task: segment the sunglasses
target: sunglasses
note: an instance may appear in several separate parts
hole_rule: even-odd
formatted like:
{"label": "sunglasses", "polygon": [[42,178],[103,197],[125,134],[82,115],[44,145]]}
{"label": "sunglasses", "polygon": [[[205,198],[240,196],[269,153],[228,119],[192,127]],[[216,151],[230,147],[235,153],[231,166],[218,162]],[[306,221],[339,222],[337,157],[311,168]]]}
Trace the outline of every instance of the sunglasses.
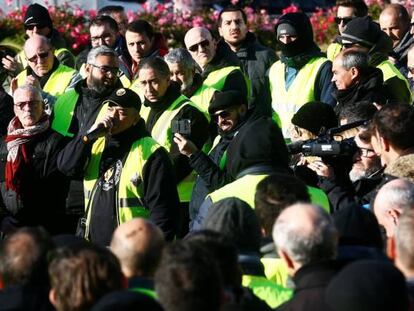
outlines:
{"label": "sunglasses", "polygon": [[93,67],[99,69],[102,74],[107,75],[110,73],[115,76],[120,77],[121,73],[118,67],[100,66],[93,64],[89,64]]}
{"label": "sunglasses", "polygon": [[373,149],[358,147],[357,153],[361,156],[366,158],[370,158],[376,156],[376,154],[374,150]]}
{"label": "sunglasses", "polygon": [[37,61],[39,59],[44,59],[48,57],[49,55],[50,50],[46,52],[39,53],[30,58],[27,58],[28,61],[33,63]]}
{"label": "sunglasses", "polygon": [[214,114],[211,115],[211,120],[212,118],[213,122],[217,123],[219,119],[219,116],[221,119],[225,119],[229,117],[230,117],[231,113],[231,110],[224,110],[218,113]]}
{"label": "sunglasses", "polygon": [[340,25],[342,22],[344,26],[345,25],[350,22],[353,18],[354,17],[335,17],[334,19],[336,24]]}
{"label": "sunglasses", "polygon": [[194,52],[198,51],[199,47],[199,46],[203,48],[205,48],[209,46],[210,44],[209,40],[204,40],[196,44],[189,47],[188,50],[192,52]]}
{"label": "sunglasses", "polygon": [[39,30],[40,29],[47,27],[47,25],[39,24],[32,24],[30,25],[26,25],[24,26],[25,30],[33,30],[36,26]]}

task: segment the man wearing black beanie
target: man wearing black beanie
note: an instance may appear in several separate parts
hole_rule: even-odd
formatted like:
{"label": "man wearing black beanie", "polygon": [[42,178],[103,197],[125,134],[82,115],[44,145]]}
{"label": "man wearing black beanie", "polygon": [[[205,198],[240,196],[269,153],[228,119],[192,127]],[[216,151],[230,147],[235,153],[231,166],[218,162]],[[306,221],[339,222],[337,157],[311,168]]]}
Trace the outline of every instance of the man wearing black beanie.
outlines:
{"label": "man wearing black beanie", "polygon": [[282,15],[275,27],[277,37],[277,41],[281,50],[281,59],[272,65],[269,72],[269,76],[272,100],[272,108],[279,116],[283,133],[285,138],[290,138],[288,130],[291,124],[291,119],[301,106],[308,102],[315,101],[319,101],[334,106],[336,102],[332,95],[335,86],[331,83],[332,75],[331,70],[332,66],[331,62],[327,60],[313,40],[313,30],[309,19],[307,15],[299,12]]}
{"label": "man wearing black beanie", "polygon": [[[68,50],[65,42],[57,30],[53,27],[53,23],[48,11],[48,9],[39,4],[35,3],[28,6],[26,13],[23,20],[26,37],[31,38],[35,34],[44,36],[48,38],[55,49],[55,55],[61,64],[74,68],[75,59],[72,53]],[[21,72],[28,64],[23,51],[22,51],[14,58],[9,55],[2,59],[2,65],[14,76]]]}

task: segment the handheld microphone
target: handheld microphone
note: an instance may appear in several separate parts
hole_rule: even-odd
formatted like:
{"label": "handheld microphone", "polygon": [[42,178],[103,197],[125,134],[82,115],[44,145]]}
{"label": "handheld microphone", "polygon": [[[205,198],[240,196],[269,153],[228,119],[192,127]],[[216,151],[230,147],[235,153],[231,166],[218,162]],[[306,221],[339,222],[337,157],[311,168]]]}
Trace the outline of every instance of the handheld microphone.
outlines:
{"label": "handheld microphone", "polygon": [[88,131],[82,138],[83,143],[85,143],[85,144],[90,142],[105,134],[109,129],[104,126],[104,124],[100,123],[96,128],[91,131]]}

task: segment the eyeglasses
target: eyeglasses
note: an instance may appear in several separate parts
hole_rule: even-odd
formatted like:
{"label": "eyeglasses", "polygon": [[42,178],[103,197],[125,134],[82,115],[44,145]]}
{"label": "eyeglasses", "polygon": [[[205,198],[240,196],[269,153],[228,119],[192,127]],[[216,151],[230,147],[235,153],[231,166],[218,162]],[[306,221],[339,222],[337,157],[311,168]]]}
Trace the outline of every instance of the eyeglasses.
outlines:
{"label": "eyeglasses", "polygon": [[110,33],[105,33],[100,36],[97,36],[91,37],[91,42],[95,43],[99,41],[100,40],[105,41],[111,37],[113,35]]}
{"label": "eyeglasses", "polygon": [[371,158],[377,155],[373,149],[358,147],[357,153],[359,154],[357,155],[367,158]]}
{"label": "eyeglasses", "polygon": [[209,46],[210,45],[210,41],[208,40],[204,40],[196,44],[189,47],[188,50],[192,52],[194,52],[198,51],[199,47],[199,46],[203,48],[205,48]]}
{"label": "eyeglasses", "polygon": [[32,24],[30,25],[26,25],[24,26],[25,30],[32,30],[36,27],[38,28],[36,29],[41,29],[49,26],[41,24]]}
{"label": "eyeglasses", "polygon": [[334,19],[336,24],[340,25],[342,23],[344,25],[345,25],[350,22],[353,18],[354,17],[335,17]]}
{"label": "eyeglasses", "polygon": [[20,109],[21,109],[25,106],[27,105],[31,107],[32,107],[38,104],[43,103],[43,101],[33,100],[31,101],[27,101],[14,103],[14,105]]}
{"label": "eyeglasses", "polygon": [[49,55],[50,50],[46,52],[39,53],[30,58],[27,58],[28,61],[33,63],[37,61],[39,60],[37,59],[44,59],[48,57]]}
{"label": "eyeglasses", "polygon": [[121,74],[118,67],[100,66],[93,64],[88,64],[100,70],[101,73],[107,75],[110,73],[115,76],[119,77]]}
{"label": "eyeglasses", "polygon": [[217,123],[219,119],[219,116],[221,119],[225,119],[229,117],[230,117],[231,113],[231,109],[227,110],[224,110],[220,112],[215,114],[211,114],[211,118],[213,121],[213,122]]}

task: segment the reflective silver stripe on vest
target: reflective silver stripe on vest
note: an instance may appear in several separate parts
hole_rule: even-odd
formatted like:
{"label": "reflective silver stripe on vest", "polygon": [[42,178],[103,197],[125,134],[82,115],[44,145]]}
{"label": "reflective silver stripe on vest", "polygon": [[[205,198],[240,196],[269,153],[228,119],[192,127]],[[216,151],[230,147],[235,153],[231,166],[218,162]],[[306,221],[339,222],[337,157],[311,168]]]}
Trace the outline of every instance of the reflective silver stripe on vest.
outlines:
{"label": "reflective silver stripe on vest", "polygon": [[120,205],[119,206],[120,208],[129,207],[140,207],[144,208],[144,204],[142,202],[140,198],[122,198],[120,200],[119,198]]}

